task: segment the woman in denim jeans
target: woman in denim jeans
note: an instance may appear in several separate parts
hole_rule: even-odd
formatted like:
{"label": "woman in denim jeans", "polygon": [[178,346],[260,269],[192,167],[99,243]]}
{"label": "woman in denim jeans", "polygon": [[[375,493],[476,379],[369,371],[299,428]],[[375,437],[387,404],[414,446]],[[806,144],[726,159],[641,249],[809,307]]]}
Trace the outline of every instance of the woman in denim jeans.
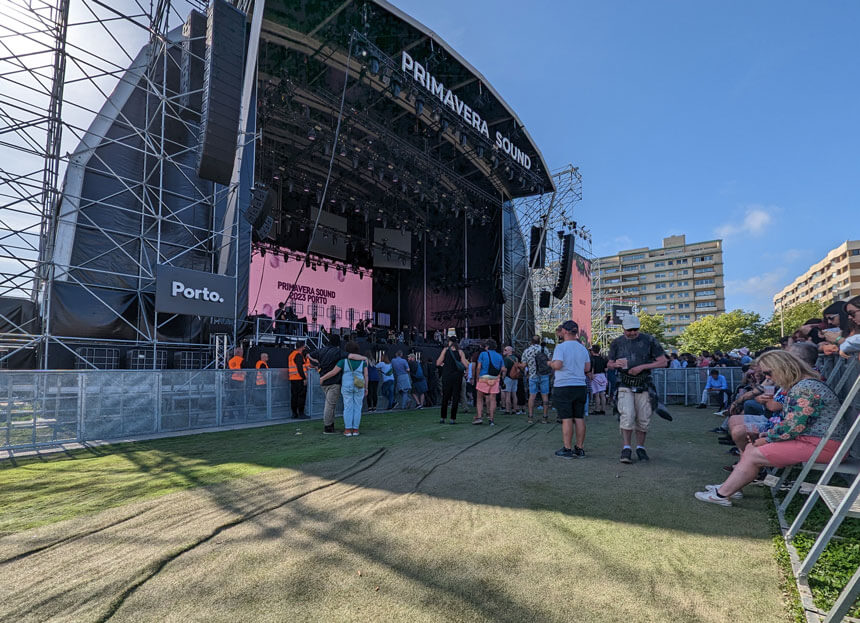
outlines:
{"label": "woman in denim jeans", "polygon": [[359,353],[359,345],[355,342],[351,341],[346,344],[345,349],[349,354],[347,358],[340,360],[334,368],[320,378],[321,382],[343,371],[341,383],[341,390],[344,406],[343,416],[345,430],[344,435],[348,437],[358,436],[363,400],[367,393],[368,381],[367,359]]}
{"label": "woman in denim jeans", "polygon": [[390,359],[387,353],[382,353],[380,360],[376,367],[381,376],[382,382],[381,390],[387,401],[387,409],[390,410],[394,408],[395,404],[395,380],[393,370]]}

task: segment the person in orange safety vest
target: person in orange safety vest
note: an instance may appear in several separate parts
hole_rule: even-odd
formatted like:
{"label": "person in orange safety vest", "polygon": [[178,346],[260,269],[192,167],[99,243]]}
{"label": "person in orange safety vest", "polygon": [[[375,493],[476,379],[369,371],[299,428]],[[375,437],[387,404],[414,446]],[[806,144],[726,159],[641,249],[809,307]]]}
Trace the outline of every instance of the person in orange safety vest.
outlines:
{"label": "person in orange safety vest", "polygon": [[256,377],[256,386],[266,386],[266,375],[258,370],[263,368],[268,369],[268,353],[260,353],[260,360],[254,365],[258,371]]}

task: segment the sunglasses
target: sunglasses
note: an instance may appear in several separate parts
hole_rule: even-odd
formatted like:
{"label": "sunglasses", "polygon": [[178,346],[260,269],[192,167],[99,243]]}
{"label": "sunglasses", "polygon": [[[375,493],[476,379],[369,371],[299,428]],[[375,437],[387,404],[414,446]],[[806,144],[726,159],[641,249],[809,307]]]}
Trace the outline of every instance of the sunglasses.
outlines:
{"label": "sunglasses", "polygon": [[836,315],[826,315],[826,319],[829,320],[837,320],[839,319],[839,315],[838,314]]}
{"label": "sunglasses", "polygon": [[760,370],[761,373],[766,376],[770,376],[772,375],[772,371],[770,370]]}
{"label": "sunglasses", "polygon": [[634,328],[630,329],[624,329],[625,332],[637,332],[641,329],[637,328]]}

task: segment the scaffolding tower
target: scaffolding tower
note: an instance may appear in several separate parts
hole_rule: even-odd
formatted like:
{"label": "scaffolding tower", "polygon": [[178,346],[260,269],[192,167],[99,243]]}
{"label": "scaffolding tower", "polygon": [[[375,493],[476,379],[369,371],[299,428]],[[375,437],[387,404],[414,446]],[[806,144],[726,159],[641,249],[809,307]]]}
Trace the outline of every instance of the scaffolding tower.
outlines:
{"label": "scaffolding tower", "polygon": [[[558,279],[564,236],[570,233],[574,234],[574,252],[593,262],[592,242],[590,230],[578,222],[575,213],[576,203],[582,200],[582,178],[578,168],[570,164],[552,173],[557,191],[518,200],[515,204],[517,234],[524,242],[519,248],[523,256],[515,258],[511,261],[512,272],[530,280],[530,286],[520,301],[515,301],[514,321],[512,325],[511,342],[516,349],[522,349],[530,343],[531,331],[526,331],[525,324],[517,321],[531,313],[534,319],[534,332],[554,336],[555,327],[563,321],[571,318],[572,308],[571,288],[567,288],[565,296],[560,299],[550,296],[549,307],[540,307],[539,302],[541,291],[552,292]],[[544,269],[537,266],[537,257],[531,257],[530,242],[532,227],[539,228],[542,232],[545,253]],[[516,248],[506,248],[507,253],[516,254]],[[513,238],[513,234],[505,236],[506,241]]]}
{"label": "scaffolding tower", "polygon": [[[116,340],[117,344],[152,349],[160,348],[159,329],[176,318],[141,305],[137,318],[126,318],[98,296],[100,277],[108,276],[126,284],[113,287],[139,295],[154,292],[155,265],[169,264],[185,254],[198,251],[212,258],[212,271],[225,239],[234,248],[239,232],[238,218],[220,224],[215,222],[216,203],[225,200],[231,188],[215,185],[209,193],[196,188],[182,195],[164,190],[165,175],[189,177],[193,172],[188,149],[180,148],[171,137],[178,127],[196,133],[199,121],[182,114],[181,103],[191,92],[165,79],[179,70],[183,24],[192,10],[206,13],[206,0],[167,0],[129,4],[130,10],[119,10],[99,0],[0,0],[0,175],[0,297],[32,306],[33,313],[19,314],[26,322],[0,308],[0,364],[11,356],[28,350],[37,355],[36,364],[47,368],[49,348],[70,350],[79,361],[82,357],[75,347],[87,343],[87,337],[63,335],[51,325],[52,288],[61,281],[78,285],[134,331],[134,339]],[[101,256],[115,254],[133,262],[133,268],[112,271],[74,259],[70,244],[79,229],[97,233],[106,246]],[[100,174],[136,198],[133,208],[114,206],[118,193],[93,196],[82,189],[83,168],[94,162]],[[212,210],[213,222],[188,234],[195,238],[191,248],[178,248],[163,237],[165,228],[190,228],[182,213],[202,207]],[[87,209],[96,206],[126,210],[140,216],[137,231],[111,232],[88,216]],[[141,159],[144,168],[132,180],[118,173],[99,151],[105,144]],[[122,111],[123,102],[142,93],[146,123],[131,123]],[[252,0],[238,0],[234,4],[246,11]],[[104,134],[106,128],[122,129],[122,136]],[[107,340],[91,338],[92,343],[102,344]],[[201,346],[171,342],[171,346]]]}

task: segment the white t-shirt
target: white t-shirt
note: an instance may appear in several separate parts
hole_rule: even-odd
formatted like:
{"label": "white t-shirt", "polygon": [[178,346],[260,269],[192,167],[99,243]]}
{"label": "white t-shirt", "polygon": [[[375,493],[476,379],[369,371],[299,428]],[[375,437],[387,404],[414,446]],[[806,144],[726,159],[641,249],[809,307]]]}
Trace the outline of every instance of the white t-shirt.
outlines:
{"label": "white t-shirt", "polygon": [[588,350],[577,340],[567,340],[555,346],[551,360],[556,361],[562,361],[563,365],[561,369],[554,371],[555,387],[572,386],[586,386],[585,365],[590,362],[590,356]]}

